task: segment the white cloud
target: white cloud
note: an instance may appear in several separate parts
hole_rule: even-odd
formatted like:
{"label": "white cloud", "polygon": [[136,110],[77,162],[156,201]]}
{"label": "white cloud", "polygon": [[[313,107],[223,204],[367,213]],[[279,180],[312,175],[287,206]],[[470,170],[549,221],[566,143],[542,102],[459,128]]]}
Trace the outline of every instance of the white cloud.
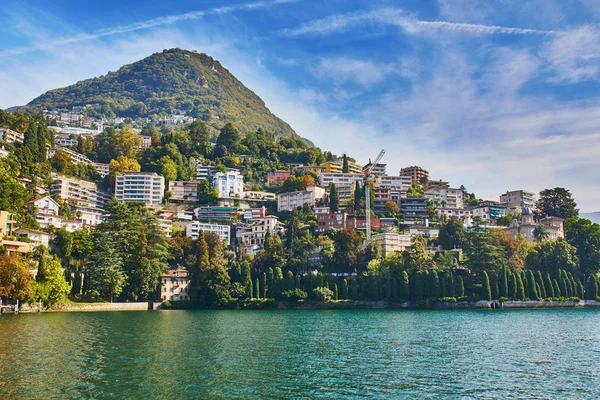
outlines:
{"label": "white cloud", "polygon": [[543,45],[540,51],[540,56],[545,59],[549,70],[554,73],[553,80],[556,82],[574,83],[592,79],[598,79],[600,76],[600,31],[596,28],[585,25],[566,32],[562,33],[549,42]]}
{"label": "white cloud", "polygon": [[376,64],[368,61],[345,58],[333,58],[329,59],[322,59],[318,65],[311,67],[313,74],[320,79],[328,79],[338,83],[352,81],[363,86],[367,86],[378,83],[384,80],[388,75],[394,71],[394,66],[387,64]]}

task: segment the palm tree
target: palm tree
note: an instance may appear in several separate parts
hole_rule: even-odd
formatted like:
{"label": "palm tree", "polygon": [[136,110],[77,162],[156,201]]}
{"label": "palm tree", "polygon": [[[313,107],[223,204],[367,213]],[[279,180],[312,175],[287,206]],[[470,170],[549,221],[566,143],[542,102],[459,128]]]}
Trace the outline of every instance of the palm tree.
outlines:
{"label": "palm tree", "polygon": [[540,224],[537,224],[534,229],[533,231],[533,235],[536,241],[539,243],[548,238],[549,236],[548,232],[545,226]]}

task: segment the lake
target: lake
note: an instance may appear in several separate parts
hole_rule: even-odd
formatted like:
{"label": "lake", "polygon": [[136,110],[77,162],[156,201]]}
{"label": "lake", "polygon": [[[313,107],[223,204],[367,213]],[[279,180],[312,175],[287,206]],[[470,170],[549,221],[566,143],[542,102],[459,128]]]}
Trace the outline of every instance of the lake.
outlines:
{"label": "lake", "polygon": [[600,309],[472,311],[401,310],[243,311],[163,311],[25,314],[0,316],[0,399],[67,398],[145,398],[149,399],[198,398],[317,398],[332,399],[355,398],[467,398],[490,399],[518,398],[595,399],[600,398]]}

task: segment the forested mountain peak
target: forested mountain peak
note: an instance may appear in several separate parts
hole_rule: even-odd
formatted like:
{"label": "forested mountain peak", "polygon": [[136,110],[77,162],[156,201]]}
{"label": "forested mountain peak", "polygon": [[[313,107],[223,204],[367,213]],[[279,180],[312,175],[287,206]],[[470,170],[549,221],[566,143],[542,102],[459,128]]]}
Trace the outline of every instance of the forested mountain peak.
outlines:
{"label": "forested mountain peak", "polygon": [[74,106],[87,106],[88,115],[96,117],[164,117],[176,114],[181,114],[204,120],[209,126],[218,129],[228,122],[232,122],[242,133],[253,132],[260,128],[272,131],[283,137],[300,138],[288,124],[271,113],[261,98],[246,87],[215,59],[203,53],[178,49],[169,49],[155,54],[102,76],[81,81],[73,85],[49,91],[30,102],[23,109],[30,112],[39,112],[46,110],[70,109]]}

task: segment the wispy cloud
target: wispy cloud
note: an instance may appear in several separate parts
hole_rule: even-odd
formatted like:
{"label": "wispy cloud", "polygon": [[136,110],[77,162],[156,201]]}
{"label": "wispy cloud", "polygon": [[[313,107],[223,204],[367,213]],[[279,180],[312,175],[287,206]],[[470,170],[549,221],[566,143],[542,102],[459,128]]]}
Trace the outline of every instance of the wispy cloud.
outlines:
{"label": "wispy cloud", "polygon": [[121,34],[134,32],[174,24],[182,21],[197,20],[209,15],[228,14],[240,11],[269,8],[281,4],[298,2],[302,0],[273,0],[271,1],[261,1],[221,7],[156,18],[123,26],[115,27],[90,33],[82,33],[67,37],[51,40],[40,40],[36,43],[30,46],[0,51],[0,57],[14,56],[41,50],[48,50],[62,46]]}
{"label": "wispy cloud", "polygon": [[373,24],[380,24],[400,27],[411,33],[429,29],[435,29],[484,34],[527,35],[558,35],[560,31],[548,30],[541,30],[510,27],[440,21],[428,21],[418,20],[408,15],[402,9],[385,8],[377,10],[357,13],[335,15],[330,17],[311,21],[299,27],[291,29],[285,29],[278,31],[280,35],[293,37],[307,35],[320,36],[343,31],[359,26]]}
{"label": "wispy cloud", "polygon": [[334,58],[330,59],[322,59],[320,63],[311,69],[314,75],[320,79],[330,79],[336,82],[352,81],[362,86],[367,86],[378,83],[384,80],[388,75],[394,71],[394,66],[389,64],[378,64],[368,61],[346,58]]}

